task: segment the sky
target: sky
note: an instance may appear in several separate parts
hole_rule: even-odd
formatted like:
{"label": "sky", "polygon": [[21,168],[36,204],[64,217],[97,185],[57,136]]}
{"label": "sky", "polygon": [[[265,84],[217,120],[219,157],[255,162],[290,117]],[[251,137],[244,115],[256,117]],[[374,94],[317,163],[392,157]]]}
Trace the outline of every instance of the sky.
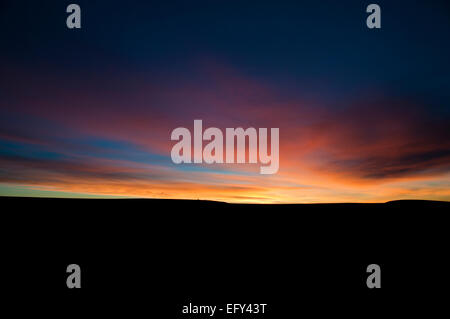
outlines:
{"label": "sky", "polygon": [[[450,4],[446,1],[123,1],[1,1],[0,7],[0,196],[91,197],[119,198],[124,197],[174,198],[256,203],[376,202],[403,199],[450,200]],[[171,132],[178,127],[193,129],[194,119],[202,119],[204,127],[280,128],[280,166],[277,175],[260,175],[259,164],[174,164],[169,155],[175,142],[170,140]],[[373,2],[381,6],[381,29],[367,29],[365,7]],[[81,6],[81,29],[67,29],[66,24],[66,6],[74,2]]]}

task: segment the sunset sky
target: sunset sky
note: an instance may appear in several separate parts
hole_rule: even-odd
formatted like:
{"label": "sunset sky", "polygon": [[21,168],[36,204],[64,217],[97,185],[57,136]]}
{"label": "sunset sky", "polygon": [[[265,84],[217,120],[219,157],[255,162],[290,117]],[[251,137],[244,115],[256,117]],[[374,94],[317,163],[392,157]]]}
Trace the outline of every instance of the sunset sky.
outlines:
{"label": "sunset sky", "polygon": [[[243,1],[56,1],[36,2],[7,1],[0,4],[0,195],[16,196],[87,197],[138,197],[203,199],[233,202],[280,203],[349,202],[381,202],[399,199],[450,200],[450,5],[445,1],[376,1],[382,8],[382,30],[370,30],[365,25],[367,1]],[[170,155],[172,130],[178,127],[193,129],[194,119],[202,119],[204,127],[280,128],[280,169],[275,175],[259,175],[260,164],[173,164]],[[78,2],[82,11],[82,30],[69,30],[66,26],[66,5]]]}

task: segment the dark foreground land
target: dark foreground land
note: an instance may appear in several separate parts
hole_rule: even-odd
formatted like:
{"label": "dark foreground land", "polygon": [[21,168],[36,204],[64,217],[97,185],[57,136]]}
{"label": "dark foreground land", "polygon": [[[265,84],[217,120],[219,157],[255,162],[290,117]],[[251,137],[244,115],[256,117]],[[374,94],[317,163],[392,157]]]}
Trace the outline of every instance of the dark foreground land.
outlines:
{"label": "dark foreground land", "polygon": [[[190,304],[224,306],[228,303],[268,303],[266,314],[241,316],[218,313],[213,318],[277,318],[341,316],[361,318],[389,315],[423,314],[429,316],[447,305],[450,264],[447,259],[449,255],[449,222],[450,202],[398,201],[380,204],[247,205],[200,201],[128,199],[47,199],[2,197],[1,201],[3,288],[16,312],[46,313],[48,317],[110,316],[193,319],[209,319],[209,315],[183,315],[181,306]],[[82,272],[82,289],[68,289],[66,285],[66,267],[73,263],[80,265]],[[367,289],[367,266],[373,263],[381,266],[382,289]]]}

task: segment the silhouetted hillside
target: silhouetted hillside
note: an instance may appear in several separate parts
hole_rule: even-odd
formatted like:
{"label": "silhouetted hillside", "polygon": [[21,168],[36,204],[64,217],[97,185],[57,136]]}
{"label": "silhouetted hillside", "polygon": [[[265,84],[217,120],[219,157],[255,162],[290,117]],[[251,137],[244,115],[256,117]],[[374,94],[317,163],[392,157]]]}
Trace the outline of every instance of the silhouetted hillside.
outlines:
{"label": "silhouetted hillside", "polygon": [[[433,292],[436,284],[442,284],[447,265],[446,246],[449,240],[446,218],[450,206],[449,202],[415,201],[398,201],[381,204],[335,204],[251,205],[192,200],[7,198],[1,198],[3,237],[2,264],[5,268],[2,286],[20,296],[31,290],[40,297],[27,306],[39,307],[41,300],[56,302],[64,309],[84,309],[95,304],[95,309],[113,309],[127,315],[149,310],[165,318],[178,318],[181,305],[191,302],[221,304],[232,302],[247,302],[268,303],[272,312],[263,318],[286,318],[306,309],[325,314],[349,303],[356,303],[364,311],[375,306],[389,306],[392,301],[397,303],[399,291],[409,303],[419,304],[423,301],[417,291]],[[73,262],[81,266],[83,282],[81,292],[68,290],[65,285],[66,267]],[[376,263],[382,267],[382,292],[369,291],[365,283],[367,265]],[[325,295],[327,307],[322,307]],[[97,304],[100,297],[104,304]]]}
{"label": "silhouetted hillside", "polygon": [[76,198],[63,198],[17,197],[10,197],[0,196],[0,201],[5,202],[7,201],[16,203],[20,202],[25,204],[52,205],[50,202],[55,202],[55,204],[69,203],[71,204],[75,203],[79,204],[83,203],[89,205],[102,203],[103,204],[116,203],[131,205],[141,205],[146,203],[150,205],[189,206],[199,206],[199,207],[228,205],[229,206],[243,206],[252,207],[271,206],[286,207],[290,206],[313,207],[328,207],[333,206],[337,207],[352,206],[382,206],[395,205],[405,207],[417,206],[442,207],[450,207],[450,202],[442,201],[418,200],[395,200],[384,203],[309,203],[287,204],[236,204],[217,201],[203,200],[164,199],[135,198],[111,199],[98,199],[90,198],[86,199]]}

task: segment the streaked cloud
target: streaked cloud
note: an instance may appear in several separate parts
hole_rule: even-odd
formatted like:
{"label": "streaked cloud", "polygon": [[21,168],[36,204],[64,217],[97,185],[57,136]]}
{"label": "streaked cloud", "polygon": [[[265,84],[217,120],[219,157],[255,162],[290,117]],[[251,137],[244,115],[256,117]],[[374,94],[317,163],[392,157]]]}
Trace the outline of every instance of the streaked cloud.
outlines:
{"label": "streaked cloud", "polygon": [[[449,200],[450,144],[450,118],[428,110],[426,104],[421,104],[407,96],[402,97],[374,92],[347,99],[347,104],[303,97],[302,89],[287,96],[282,88],[241,73],[232,67],[209,62],[200,64],[194,73],[175,82],[169,77],[134,77],[128,74],[119,74],[111,78],[102,77],[84,81],[66,80],[48,72],[44,80],[36,76],[30,76],[11,86],[12,90],[2,103],[0,141],[0,183],[5,187],[31,187],[35,190],[115,196],[209,199],[236,202],[367,202],[406,198],[417,198]],[[192,127],[194,119],[202,119],[206,127],[280,127],[280,170],[276,176],[262,176],[258,174],[258,165],[174,165],[170,159],[170,131],[179,126]]]}

